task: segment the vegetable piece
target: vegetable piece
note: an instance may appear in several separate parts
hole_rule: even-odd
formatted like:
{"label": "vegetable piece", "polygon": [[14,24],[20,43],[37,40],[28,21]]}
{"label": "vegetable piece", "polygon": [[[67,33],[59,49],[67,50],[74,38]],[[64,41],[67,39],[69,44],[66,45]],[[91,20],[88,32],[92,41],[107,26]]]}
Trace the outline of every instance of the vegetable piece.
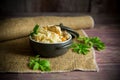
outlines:
{"label": "vegetable piece", "polygon": [[33,30],[34,33],[37,34],[38,34],[39,26],[40,25],[36,24]]}
{"label": "vegetable piece", "polygon": [[90,39],[91,43],[93,43],[93,47],[97,50],[100,50],[98,51],[105,49],[105,44],[99,39],[101,38],[95,37],[91,38]]}
{"label": "vegetable piece", "polygon": [[29,60],[28,67],[29,67],[34,70],[48,71],[52,70],[51,69],[50,66],[50,62],[47,60],[42,60],[38,57],[40,56],[38,55],[34,57],[30,57],[30,62]]}
{"label": "vegetable piece", "polygon": [[78,54],[82,53],[81,54],[85,55],[90,51],[88,50],[92,47],[95,48],[95,49],[100,51],[101,50],[105,49],[105,44],[101,41],[99,37],[80,37],[76,40],[78,40],[78,42],[72,44],[71,49],[72,47],[73,51],[78,53]]}
{"label": "vegetable piece", "polygon": [[41,69],[41,67],[39,68],[43,71],[50,71],[50,66],[49,68],[50,65],[49,61],[45,60],[41,60],[39,63],[42,67]]}
{"label": "vegetable piece", "polygon": [[37,62],[35,62],[33,68],[33,70],[38,70],[39,68],[39,63]]}
{"label": "vegetable piece", "polygon": [[86,55],[89,51],[90,46],[89,48],[89,46],[82,43],[73,43],[71,47],[73,48],[73,51],[79,53],[77,54],[81,54]]}
{"label": "vegetable piece", "polygon": [[39,25],[37,23],[33,29],[33,33],[32,31],[30,34],[32,37],[34,34],[38,34],[39,29]]}
{"label": "vegetable piece", "polygon": [[78,42],[85,44],[91,47],[93,46],[93,44],[90,39],[89,37],[80,37],[76,40],[78,40]]}

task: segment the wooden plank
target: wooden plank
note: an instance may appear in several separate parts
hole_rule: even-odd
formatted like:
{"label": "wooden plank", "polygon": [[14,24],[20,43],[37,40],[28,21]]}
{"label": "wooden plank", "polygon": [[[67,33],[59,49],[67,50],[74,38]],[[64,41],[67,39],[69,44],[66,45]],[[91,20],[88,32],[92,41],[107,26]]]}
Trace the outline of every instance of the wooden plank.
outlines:
{"label": "wooden plank", "polygon": [[25,13],[29,13],[32,12],[32,0],[25,0]]}
{"label": "wooden plank", "polygon": [[17,12],[17,13],[22,12],[26,11],[25,10],[25,4],[24,0],[10,0],[12,1],[6,0],[2,0],[0,4],[0,10],[5,11],[3,12],[8,12],[5,14],[9,13],[9,14]]}
{"label": "wooden plank", "polygon": [[119,33],[120,35],[120,31],[119,27],[115,26],[116,25],[111,26],[107,25],[108,26],[102,25],[101,26],[97,27],[99,26],[95,26],[96,28],[89,30],[85,30],[88,34],[90,36],[96,36],[100,37],[103,42],[105,43],[106,47],[107,48],[103,51],[99,51],[101,52],[96,51],[96,58],[98,63],[120,63],[120,58],[117,56],[120,56],[119,52],[120,48],[120,43],[119,45],[120,38],[120,36]]}
{"label": "wooden plank", "polygon": [[104,13],[109,14],[119,14],[120,12],[119,4],[120,2],[119,0],[92,0],[91,13],[98,14],[102,14],[100,13],[104,14],[102,13],[106,14]]}
{"label": "wooden plank", "polygon": [[99,65],[100,69],[100,71],[98,72],[82,72],[78,71],[68,72],[58,73],[54,73],[48,74],[50,73],[38,74],[33,73],[35,74],[28,74],[30,73],[26,74],[21,74],[23,73],[19,74],[9,74],[11,73],[7,74],[0,74],[1,75],[0,80],[90,80],[88,79],[93,80],[120,80],[120,76],[119,78],[120,74],[119,75],[120,71],[120,64],[109,64],[111,65],[101,64],[103,65]]}
{"label": "wooden plank", "polygon": [[0,3],[0,15],[2,12],[2,15],[7,16],[16,15],[14,16],[19,15],[17,16],[22,15],[24,16],[25,13],[27,17],[27,15],[31,14],[32,17],[33,13],[35,14],[38,13],[38,14],[42,12],[57,12],[59,15],[59,12],[75,12],[73,13],[80,12],[88,12],[89,6],[90,8],[89,3],[90,3],[89,1],[91,0],[10,0],[12,1],[6,0],[2,0]]}
{"label": "wooden plank", "polygon": [[59,5],[58,3],[59,7],[58,5],[58,11],[61,12],[88,12],[89,10],[89,6],[90,8],[89,4],[89,0],[59,0]]}

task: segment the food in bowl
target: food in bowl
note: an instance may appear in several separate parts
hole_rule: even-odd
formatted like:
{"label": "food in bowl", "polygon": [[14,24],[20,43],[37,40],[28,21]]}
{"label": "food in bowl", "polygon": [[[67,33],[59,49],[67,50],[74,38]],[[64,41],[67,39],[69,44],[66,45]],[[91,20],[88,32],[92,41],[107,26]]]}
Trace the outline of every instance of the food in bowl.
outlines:
{"label": "food in bowl", "polygon": [[38,41],[36,42],[50,43],[56,43],[63,42],[69,39],[70,38],[70,34],[66,31],[62,31],[60,27],[55,25],[51,25],[43,26],[42,27],[38,25],[37,24],[33,30],[32,35],[33,36],[31,36],[33,40]]}
{"label": "food in bowl", "polygon": [[40,25],[36,25],[33,30],[29,37],[30,43],[31,46],[34,53],[34,54],[38,54],[41,56],[39,57],[44,57],[48,58],[55,57],[65,54],[68,50],[72,43],[72,35],[68,32],[66,30],[62,31],[64,30],[60,30],[62,29],[58,26],[52,25],[40,27],[38,26]]}

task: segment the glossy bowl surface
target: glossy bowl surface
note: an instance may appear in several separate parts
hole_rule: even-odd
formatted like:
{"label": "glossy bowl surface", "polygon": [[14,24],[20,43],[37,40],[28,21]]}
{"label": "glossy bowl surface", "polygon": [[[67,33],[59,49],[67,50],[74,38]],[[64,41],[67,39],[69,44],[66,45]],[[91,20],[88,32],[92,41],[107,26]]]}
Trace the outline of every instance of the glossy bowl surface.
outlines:
{"label": "glossy bowl surface", "polygon": [[32,48],[34,53],[37,54],[41,55],[40,56],[40,57],[44,57],[48,58],[55,57],[65,54],[68,50],[72,43],[72,36],[73,35],[69,34],[70,36],[71,37],[67,40],[63,42],[55,43],[48,43],[38,42],[32,39],[30,35],[29,38],[30,44]]}

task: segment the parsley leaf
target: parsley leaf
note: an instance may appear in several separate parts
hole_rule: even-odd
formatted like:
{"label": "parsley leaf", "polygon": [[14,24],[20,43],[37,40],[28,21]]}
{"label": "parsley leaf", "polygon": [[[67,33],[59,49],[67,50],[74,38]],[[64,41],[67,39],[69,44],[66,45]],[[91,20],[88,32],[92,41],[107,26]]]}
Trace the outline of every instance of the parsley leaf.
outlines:
{"label": "parsley leaf", "polygon": [[89,46],[81,43],[73,43],[71,47],[73,48],[73,51],[79,53],[77,54],[81,54],[86,55],[89,51],[90,46],[89,48]]}
{"label": "parsley leaf", "polygon": [[33,68],[33,70],[38,70],[39,68],[39,63],[37,62],[35,62]]}
{"label": "parsley leaf", "polygon": [[33,29],[33,33],[32,31],[30,34],[32,37],[34,34],[38,34],[39,29],[39,25],[37,23]]}
{"label": "parsley leaf", "polygon": [[50,64],[47,60],[42,60],[38,63],[43,66],[41,67],[43,68],[40,67],[42,71],[50,71],[50,66],[49,68]]}
{"label": "parsley leaf", "polygon": [[99,39],[101,38],[95,37],[91,38],[90,39],[90,40],[93,44],[93,46],[95,49],[100,51],[101,50],[105,49],[105,44]]}
{"label": "parsley leaf", "polygon": [[36,24],[33,30],[34,33],[37,34],[38,34],[39,26],[40,25]]}
{"label": "parsley leaf", "polygon": [[89,50],[92,46],[93,48],[100,51],[101,50],[105,49],[105,44],[101,41],[99,37],[79,37],[78,39],[77,37],[77,42],[72,44],[71,48],[72,48],[73,51],[79,53],[77,54],[81,54],[86,55],[89,51]]}
{"label": "parsley leaf", "polygon": [[52,70],[51,69],[50,66],[50,62],[47,60],[42,60],[38,57],[40,56],[38,55],[34,57],[30,57],[30,62],[29,60],[28,67],[29,67],[34,70],[48,71]]}

